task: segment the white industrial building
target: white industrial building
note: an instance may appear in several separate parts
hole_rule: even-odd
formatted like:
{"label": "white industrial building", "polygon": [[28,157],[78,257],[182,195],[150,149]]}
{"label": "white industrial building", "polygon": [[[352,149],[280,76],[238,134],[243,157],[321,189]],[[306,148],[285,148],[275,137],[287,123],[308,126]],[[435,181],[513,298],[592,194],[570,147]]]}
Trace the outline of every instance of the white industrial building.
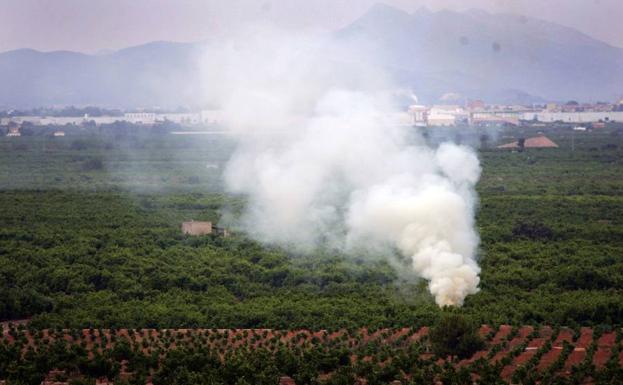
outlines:
{"label": "white industrial building", "polygon": [[623,122],[623,111],[595,112],[555,112],[543,111],[541,112],[527,112],[523,114],[523,120],[529,121],[536,120],[540,122],[552,123],[554,122],[577,123],[606,122],[610,121],[613,122]]}
{"label": "white industrial building", "polygon": [[415,126],[453,126],[463,122],[467,122],[469,116],[466,109],[457,105],[436,105],[430,108],[422,105],[411,105],[408,109],[408,113],[410,117],[411,124]]}
{"label": "white industrial building", "polygon": [[200,114],[201,116],[201,123],[208,125],[216,125],[224,123],[224,114],[222,110],[212,109],[214,110],[202,110]]}
{"label": "white industrial building", "polygon": [[411,117],[411,122],[413,126],[422,127],[426,127],[428,123],[428,108],[423,105],[412,105],[408,107],[408,112]]}
{"label": "white industrial building", "polygon": [[193,125],[202,123],[201,117],[201,113],[160,113],[155,116],[156,121],[160,122],[169,121],[178,124],[189,124]]}
{"label": "white industrial building", "polygon": [[149,112],[132,112],[128,113],[125,113],[123,119],[118,119],[125,121],[136,124],[154,124],[156,121],[156,114]]}
{"label": "white industrial building", "polygon": [[466,109],[457,105],[434,105],[428,112],[428,126],[453,126],[462,123],[467,122],[468,118],[468,113]]}
{"label": "white industrial building", "polygon": [[114,123],[118,121],[131,123],[141,125],[151,125],[160,122],[170,121],[171,122],[184,125],[194,125],[201,124],[214,125],[222,122],[222,113],[218,110],[206,110],[196,113],[164,113],[142,112],[130,112],[126,113],[122,116],[101,116],[93,117],[88,115],[76,117],[60,116],[16,116],[0,118],[0,125],[8,125],[11,121],[18,124],[27,123],[35,125],[80,125],[88,122],[92,122],[98,125]]}

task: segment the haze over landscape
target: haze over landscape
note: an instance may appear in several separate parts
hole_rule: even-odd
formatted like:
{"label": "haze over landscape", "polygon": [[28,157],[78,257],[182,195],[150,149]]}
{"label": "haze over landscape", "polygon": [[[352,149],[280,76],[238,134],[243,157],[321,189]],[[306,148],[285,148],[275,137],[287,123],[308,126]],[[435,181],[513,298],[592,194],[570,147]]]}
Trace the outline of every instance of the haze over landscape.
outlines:
{"label": "haze over landscape", "polygon": [[[425,102],[433,103],[446,93],[457,93],[468,99],[483,99],[489,102],[508,103],[532,103],[575,99],[583,101],[610,101],[619,97],[623,86],[623,48],[606,43],[570,27],[543,20],[520,14],[490,13],[474,9],[458,11],[444,9],[433,11],[423,7],[411,12],[384,4],[375,4],[351,21],[333,30],[334,37],[348,43],[349,39],[365,39],[368,43],[366,50],[374,50],[389,73],[406,88],[411,88]],[[197,85],[200,63],[198,59],[209,44],[224,37],[207,33],[200,41],[183,43],[169,42],[151,42],[98,55],[70,51],[40,52],[26,48],[0,53],[0,105],[13,108],[46,105],[85,105],[94,104],[112,107],[175,107],[184,105],[199,106],[201,99]],[[62,47],[41,37],[37,45],[64,49],[68,44]],[[231,35],[238,24],[232,22],[232,30],[223,35]],[[140,10],[149,15],[150,7],[146,5]],[[508,8],[526,10],[533,8],[527,3],[523,8]],[[1,27],[5,29],[17,28],[9,23]],[[339,60],[359,60],[351,55]],[[35,30],[46,28],[44,24],[31,27]],[[315,29],[308,24],[298,30]],[[119,31],[129,28],[119,24]],[[33,13],[42,11],[32,6]],[[15,35],[6,33],[5,40]],[[592,5],[600,10],[608,7]],[[218,15],[220,6],[213,12]],[[63,11],[62,5],[55,12]],[[615,30],[617,25],[608,24]]]}
{"label": "haze over landscape", "polygon": [[[309,29],[337,30],[346,26],[362,15],[378,1],[374,0],[277,0],[271,1],[233,0],[225,2],[217,0],[188,0],[180,1],[158,0],[134,0],[130,2],[122,0],[97,0],[86,2],[79,0],[24,0],[20,1],[3,1],[0,5],[0,14],[7,16],[1,28],[0,52],[22,48],[31,48],[43,51],[66,50],[89,53],[120,49],[160,40],[187,42],[203,41],[215,36],[224,37],[248,23],[260,21],[268,22],[278,27],[292,30]],[[546,2],[535,0],[386,0],[381,3],[412,13],[420,9],[460,11],[478,9],[493,13],[512,14],[536,18],[574,28],[585,34],[614,46],[623,47],[623,39],[620,24],[622,5],[618,0],[551,0]]]}
{"label": "haze over landscape", "polygon": [[179,0],[0,0],[0,385],[620,385],[623,381],[623,54],[622,3],[614,0],[390,0],[380,4],[370,0]]}

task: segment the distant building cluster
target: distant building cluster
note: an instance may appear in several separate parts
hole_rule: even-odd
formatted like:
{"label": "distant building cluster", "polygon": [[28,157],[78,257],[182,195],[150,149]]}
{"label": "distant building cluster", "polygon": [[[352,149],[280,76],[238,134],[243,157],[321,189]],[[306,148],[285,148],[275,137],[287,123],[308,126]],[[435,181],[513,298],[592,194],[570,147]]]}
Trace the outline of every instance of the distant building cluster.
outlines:
{"label": "distant building cluster", "polygon": [[[19,136],[19,126],[25,123],[36,125],[83,125],[89,123],[97,125],[110,124],[117,122],[126,122],[136,124],[151,125],[168,122],[186,125],[219,125],[222,121],[222,112],[218,110],[203,110],[198,112],[184,113],[165,113],[143,112],[127,112],[120,116],[90,116],[86,114],[82,116],[37,116],[33,115],[13,116],[0,118],[0,125],[9,127],[10,136]],[[15,132],[11,131],[12,128]]]}
{"label": "distant building cluster", "polygon": [[[550,103],[543,105],[489,105],[479,99],[462,104],[442,104],[429,106],[420,104],[411,105],[404,111],[391,117],[395,123],[404,126],[430,127],[513,125],[525,123],[540,124],[555,123],[576,124],[579,130],[585,126],[599,128],[610,122],[623,122],[623,98],[614,103],[606,103],[582,104],[572,101],[564,104]],[[0,126],[7,127],[6,136],[13,137],[22,136],[21,127],[28,124],[38,126],[71,126],[102,125],[123,122],[139,125],[151,126],[164,123],[171,123],[188,126],[220,126],[224,121],[224,114],[222,110],[214,109],[194,112],[175,112],[131,111],[114,115],[91,116],[87,114],[80,116],[49,116],[27,115],[11,115],[0,118]],[[59,137],[66,136],[64,131],[55,131],[52,136]]]}
{"label": "distant building cluster", "polygon": [[423,127],[431,126],[482,125],[517,125],[521,122],[532,122],[553,123],[558,122],[575,124],[590,123],[623,122],[623,98],[615,103],[581,104],[573,101],[565,104],[549,103],[545,105],[537,106],[509,105],[488,105],[479,100],[469,102],[464,105],[438,105],[428,106],[416,104],[408,107],[408,114],[411,125]]}

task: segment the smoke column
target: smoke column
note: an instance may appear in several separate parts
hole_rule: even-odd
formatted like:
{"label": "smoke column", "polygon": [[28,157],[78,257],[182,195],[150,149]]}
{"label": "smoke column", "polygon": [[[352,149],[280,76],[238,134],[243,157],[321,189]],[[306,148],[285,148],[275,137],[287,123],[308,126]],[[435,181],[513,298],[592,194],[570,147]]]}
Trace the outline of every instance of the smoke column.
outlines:
{"label": "smoke column", "polygon": [[394,96],[400,93],[361,42],[337,40],[333,37],[310,33],[285,33],[265,27],[254,27],[229,41],[208,46],[203,64],[206,101],[222,109],[226,126],[239,138],[238,148],[227,165],[224,177],[228,191],[248,196],[248,206],[238,224],[250,235],[260,241],[310,251],[319,245],[339,248],[347,253],[359,250],[399,251],[410,260],[414,271],[429,282],[429,289],[439,306],[452,305],[461,306],[466,296],[478,292],[480,270],[475,259],[479,239],[474,227],[475,196],[474,187],[480,176],[480,166],[473,150],[446,142],[437,148],[429,148],[410,126],[398,123],[402,107],[397,107]]}

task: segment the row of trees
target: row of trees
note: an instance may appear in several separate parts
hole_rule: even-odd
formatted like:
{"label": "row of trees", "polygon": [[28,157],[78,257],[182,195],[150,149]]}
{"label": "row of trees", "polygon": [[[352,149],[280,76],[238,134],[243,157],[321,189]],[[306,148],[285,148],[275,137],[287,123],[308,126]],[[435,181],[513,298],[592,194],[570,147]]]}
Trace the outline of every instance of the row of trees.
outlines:
{"label": "row of trees", "polygon": [[[69,379],[74,383],[88,383],[96,378],[105,377],[119,383],[144,384],[149,376],[155,384],[275,384],[280,376],[290,376],[299,384],[351,384],[362,378],[369,384],[386,384],[395,381],[405,384],[434,383],[439,380],[444,384],[466,384],[475,380],[479,384],[501,384],[507,381],[522,384],[573,384],[592,379],[599,384],[611,384],[623,374],[619,359],[623,333],[618,328],[609,362],[598,368],[592,363],[597,346],[596,341],[590,345],[583,361],[575,365],[570,376],[565,374],[563,368],[581,333],[575,333],[572,340],[565,340],[559,357],[544,368],[536,368],[544,355],[551,351],[561,329],[536,329],[528,335],[519,328],[492,330],[484,338],[479,335],[475,326],[456,313],[446,312],[438,324],[427,333],[422,330],[361,330],[313,333],[302,331],[294,332],[267,330],[41,330],[12,327],[0,345],[0,377],[17,384],[36,384],[54,368],[57,379]],[[513,368],[511,380],[504,370],[518,355],[523,354],[529,341],[541,337],[547,341],[528,361]],[[465,363],[463,359],[471,357],[482,348],[488,352],[477,360]],[[598,340],[604,330],[594,329],[594,341]],[[518,338],[523,342],[518,345],[510,345]],[[495,359],[501,352],[504,358]],[[413,340],[414,333],[420,338]]]}

